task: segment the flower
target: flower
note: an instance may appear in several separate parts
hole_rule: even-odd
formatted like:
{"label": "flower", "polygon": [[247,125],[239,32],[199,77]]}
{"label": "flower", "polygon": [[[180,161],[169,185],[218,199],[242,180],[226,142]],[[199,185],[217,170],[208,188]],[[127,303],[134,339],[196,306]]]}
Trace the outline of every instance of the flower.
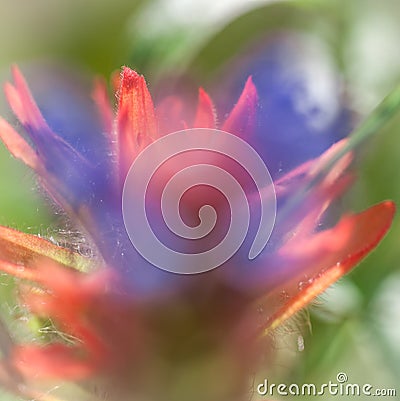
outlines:
{"label": "flower", "polygon": [[[345,215],[333,228],[320,230],[318,226],[330,203],[348,187],[353,178],[347,171],[352,156],[348,153],[338,159],[328,174],[323,174],[325,164],[342,150],[346,140],[337,143],[320,157],[307,162],[274,182],[279,204],[277,225],[266,250],[253,261],[247,261],[240,252],[225,264],[229,267],[200,275],[182,276],[163,272],[142,259],[130,242],[123,223],[121,207],[122,186],[130,166],[141,151],[162,136],[187,127],[217,128],[217,118],[212,99],[200,88],[197,108],[191,123],[181,112],[179,98],[168,98],[155,108],[144,78],[125,66],[120,77],[116,117],[109,103],[106,85],[100,80],[96,81],[93,97],[100,111],[106,140],[98,140],[107,147],[105,160],[83,155],[49,127],[36,104],[20,71],[13,67],[14,84],[6,84],[5,91],[9,104],[26,131],[27,137],[20,135],[5,119],[0,119],[0,136],[10,152],[36,172],[43,187],[82,231],[93,248],[95,257],[86,258],[71,250],[54,244],[44,239],[4,227],[0,227],[0,269],[20,279],[20,301],[32,315],[54,322],[56,334],[28,344],[10,344],[1,364],[0,378],[5,386],[27,398],[54,399],[41,389],[42,380],[77,382],[91,399],[166,399],[238,399],[245,391],[248,371],[256,358],[259,338],[287,320],[348,271],[379,243],[389,228],[394,214],[394,203],[386,201],[358,214]],[[257,109],[257,91],[250,77],[238,101],[220,128],[246,140],[251,137]],[[284,207],[298,192],[304,195],[293,209]],[[216,383],[214,378],[217,371],[226,373],[224,383]],[[302,191],[314,181],[311,191]]]}

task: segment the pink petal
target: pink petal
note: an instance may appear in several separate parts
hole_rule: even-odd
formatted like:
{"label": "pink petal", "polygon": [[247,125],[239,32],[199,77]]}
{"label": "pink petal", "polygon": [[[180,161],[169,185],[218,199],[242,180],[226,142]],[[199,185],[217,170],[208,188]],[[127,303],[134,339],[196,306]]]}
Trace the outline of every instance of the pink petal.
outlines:
{"label": "pink petal", "polygon": [[13,111],[23,125],[28,125],[35,130],[43,129],[48,127],[43,117],[32,96],[24,78],[17,66],[13,66],[12,70],[15,86],[11,85],[10,83],[6,83],[4,88],[7,99]]}
{"label": "pink petal", "polygon": [[211,99],[207,93],[200,87],[199,94],[198,105],[193,125],[193,128],[216,128],[216,116],[213,103]]}
{"label": "pink petal", "polygon": [[37,171],[43,167],[41,162],[36,153],[32,148],[5,120],[0,117],[0,138],[13,156],[21,160],[32,169]]}
{"label": "pink petal", "polygon": [[159,132],[160,136],[170,133],[185,129],[187,125],[184,121],[183,110],[183,103],[180,98],[173,96],[169,96],[164,99],[157,105],[156,110],[157,119],[159,126]]}
{"label": "pink petal", "polygon": [[255,127],[256,113],[256,108],[258,100],[257,90],[250,76],[246,83],[242,93],[238,101],[225,122],[222,127],[222,130],[239,136],[245,139],[248,138],[252,134]]}
{"label": "pink petal", "polygon": [[109,100],[107,88],[105,81],[101,77],[95,80],[93,92],[92,96],[99,110],[105,132],[110,136],[112,135],[113,127],[113,111]]}

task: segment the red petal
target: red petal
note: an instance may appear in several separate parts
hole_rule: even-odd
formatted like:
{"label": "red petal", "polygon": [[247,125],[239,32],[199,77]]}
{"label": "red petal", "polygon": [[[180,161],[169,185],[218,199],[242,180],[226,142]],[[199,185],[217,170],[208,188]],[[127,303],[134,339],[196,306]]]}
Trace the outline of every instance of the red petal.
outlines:
{"label": "red petal", "polygon": [[[333,229],[316,234],[311,238],[298,243],[296,247],[292,246],[285,251],[291,256],[287,259],[288,263],[302,260],[301,265],[298,270],[301,274],[291,278],[291,282],[281,288],[291,297],[273,315],[264,325],[265,331],[269,332],[281,324],[309,303],[333,283],[349,271],[373,249],[377,246],[390,227],[395,213],[395,205],[391,201],[386,201],[358,214],[344,217]],[[303,279],[305,280],[299,289],[299,282]],[[267,302],[271,302],[271,298]]]}
{"label": "red petal", "polygon": [[237,103],[231,112],[228,118],[222,126],[222,130],[246,138],[251,135],[255,127],[256,109],[258,98],[257,91],[251,77],[249,77],[246,83],[242,93]]}
{"label": "red petal", "polygon": [[119,102],[117,118],[117,122],[119,153],[119,157],[122,179],[123,179],[132,162],[139,152],[150,143],[156,139],[157,135],[157,125],[153,103],[144,78],[129,68],[125,67],[122,72],[120,89],[119,94]]}
{"label": "red petal", "polygon": [[193,125],[193,128],[216,128],[216,117],[215,113],[214,106],[211,99],[207,93],[200,87],[199,92],[198,106],[196,114]]}
{"label": "red petal", "polygon": [[80,355],[79,349],[60,344],[54,344],[42,347],[38,346],[21,346],[14,349],[11,361],[16,369],[25,377],[31,380],[37,378],[47,378],[55,379],[60,378],[64,380],[77,380],[86,378],[92,374],[95,368],[94,364],[84,360],[84,356]]}

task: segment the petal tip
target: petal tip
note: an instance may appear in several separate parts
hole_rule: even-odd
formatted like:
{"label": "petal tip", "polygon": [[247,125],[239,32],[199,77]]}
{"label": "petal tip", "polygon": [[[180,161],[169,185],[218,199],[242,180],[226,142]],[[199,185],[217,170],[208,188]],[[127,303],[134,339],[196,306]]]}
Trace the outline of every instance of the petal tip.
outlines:
{"label": "petal tip", "polygon": [[144,81],[144,77],[136,72],[136,71],[126,66],[125,65],[122,69],[121,74],[121,87],[128,91],[135,87],[139,82]]}
{"label": "petal tip", "polygon": [[256,121],[256,116],[258,99],[258,95],[256,87],[250,75],[247,79],[242,92],[236,104],[229,115],[222,128],[223,130],[237,135],[244,138],[248,137],[253,133]]}

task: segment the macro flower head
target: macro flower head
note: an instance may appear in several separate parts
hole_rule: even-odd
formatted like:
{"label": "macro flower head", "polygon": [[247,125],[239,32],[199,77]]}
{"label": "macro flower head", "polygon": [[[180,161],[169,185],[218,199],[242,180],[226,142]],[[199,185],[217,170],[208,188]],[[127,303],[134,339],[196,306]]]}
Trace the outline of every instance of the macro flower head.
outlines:
{"label": "macro flower head", "polygon": [[[15,344],[12,335],[4,348],[0,377],[3,385],[25,398],[75,400],[62,393],[49,396],[43,389],[43,383],[72,382],[79,385],[87,399],[129,400],[134,399],[159,400],[239,400],[245,398],[249,375],[256,362],[261,345],[271,340],[269,334],[351,269],[378,244],[389,228],[394,214],[394,203],[386,201],[358,214],[346,214],[332,227],[321,229],[320,225],[331,202],[341,195],[354,179],[348,168],[352,160],[351,152],[344,152],[346,139],[335,144],[318,158],[308,161],[274,181],[278,207],[277,221],[267,247],[254,260],[247,260],[245,252],[239,252],[217,269],[199,275],[179,275],[162,271],[143,258],[130,241],[123,219],[122,202],[123,186],[131,165],[145,149],[162,137],[187,128],[219,129],[249,142],[253,132],[257,107],[257,89],[249,77],[237,102],[224,120],[218,115],[211,98],[203,89],[199,89],[198,104],[191,118],[182,113],[180,98],[170,97],[155,106],[144,77],[127,67],[123,68],[117,86],[118,103],[114,112],[106,87],[102,80],[96,80],[93,98],[98,107],[104,134],[85,154],[52,130],[42,115],[19,69],[13,67],[13,82],[5,85],[6,98],[27,135],[20,135],[5,119],[0,119],[0,137],[11,153],[35,171],[42,186],[88,240],[94,256],[88,257],[39,237],[4,227],[0,228],[0,270],[18,278],[19,302],[37,319],[39,326],[50,319],[55,333],[32,342]],[[194,226],[203,202],[214,201],[224,219],[229,211],[225,203],[210,189],[187,197],[183,211]],[[246,193],[250,205],[256,205],[267,194],[267,188],[261,188],[260,193]],[[215,162],[221,170],[231,166],[225,159]],[[223,383],[216,383],[214,377],[219,372],[225,372]],[[189,389],[182,384],[183,377],[196,388]]]}

